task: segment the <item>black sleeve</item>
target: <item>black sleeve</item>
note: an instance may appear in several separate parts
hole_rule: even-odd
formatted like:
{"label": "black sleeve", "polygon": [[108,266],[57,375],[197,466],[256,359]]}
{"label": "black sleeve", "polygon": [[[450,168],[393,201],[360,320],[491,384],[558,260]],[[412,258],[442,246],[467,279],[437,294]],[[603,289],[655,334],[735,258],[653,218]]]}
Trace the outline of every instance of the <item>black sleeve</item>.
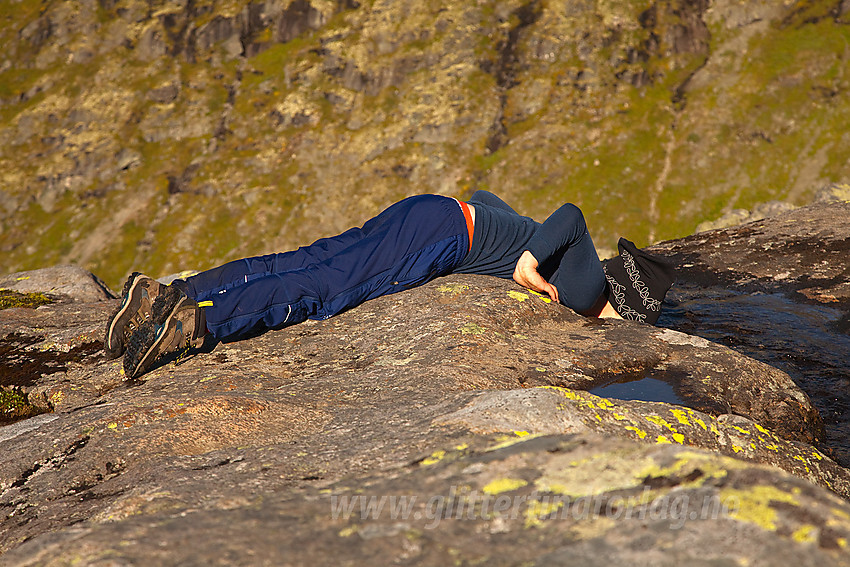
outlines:
{"label": "black sleeve", "polygon": [[514,214],[518,214],[506,203],[494,194],[485,190],[477,190],[467,202],[473,204],[478,203],[500,209]]}
{"label": "black sleeve", "polygon": [[586,230],[582,218],[581,227],[576,226],[576,214],[577,208],[571,204],[565,204],[551,214],[535,233],[528,243],[526,249],[531,252],[539,264],[543,264],[549,258],[558,252],[570,246],[575,239],[581,237]]}

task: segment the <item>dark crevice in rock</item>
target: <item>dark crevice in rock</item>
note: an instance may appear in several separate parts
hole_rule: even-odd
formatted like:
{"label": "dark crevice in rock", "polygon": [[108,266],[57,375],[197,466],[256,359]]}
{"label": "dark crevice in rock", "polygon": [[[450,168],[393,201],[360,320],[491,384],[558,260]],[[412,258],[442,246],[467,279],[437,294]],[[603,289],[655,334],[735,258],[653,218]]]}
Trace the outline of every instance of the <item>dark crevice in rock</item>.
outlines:
{"label": "dark crevice in rock", "polygon": [[208,470],[244,460],[240,457],[234,458],[228,457],[216,462],[195,467],[192,467],[191,470],[200,471],[204,470]]}
{"label": "dark crevice in rock", "polygon": [[[693,77],[709,61],[711,33],[703,18],[708,8],[707,0],[700,0],[693,2],[675,2],[665,8],[655,3],[639,14],[637,19],[645,37],[634,45],[627,45],[614,73],[615,78],[636,88],[650,86],[670,72],[689,65],[688,61],[680,59],[682,55],[702,56],[702,62],[673,89],[672,100],[675,110],[680,111],[684,109],[686,87]],[[622,30],[616,27],[607,30],[602,42],[603,47],[615,47],[625,41]],[[660,71],[658,61],[664,61],[673,65]]]}
{"label": "dark crevice in rock", "polygon": [[81,449],[86,446],[90,439],[90,436],[84,436],[73,443],[60,454],[49,459],[42,463],[37,462],[31,467],[20,474],[17,480],[16,480],[9,486],[16,489],[24,486],[30,477],[42,468],[60,468],[64,463],[73,458],[74,454]]}
{"label": "dark crevice in rock", "polygon": [[486,145],[489,153],[493,153],[506,144],[508,136],[505,112],[508,100],[507,92],[518,84],[516,76],[518,70],[519,56],[518,51],[520,35],[524,30],[538,21],[543,13],[539,0],[533,0],[514,11],[512,15],[518,19],[518,23],[510,29],[506,38],[497,44],[498,56],[498,61],[485,61],[480,64],[484,71],[494,76],[500,92],[500,110],[499,114],[491,127],[491,132]]}
{"label": "dark crevice in rock", "polygon": [[788,28],[799,28],[805,25],[816,24],[825,19],[830,19],[839,24],[843,23],[842,16],[846,15],[847,8],[845,0],[833,0],[833,3],[816,3],[804,1],[795,2],[787,14],[778,24],[779,29]]}
{"label": "dark crevice in rock", "polygon": [[504,110],[507,100],[505,95],[500,95],[500,105],[501,111],[498,118],[491,127],[491,133],[486,145],[487,150],[491,154],[495,152],[507,143],[507,129],[504,120]]}
{"label": "dark crevice in rock", "polygon": [[82,501],[100,500],[119,496],[126,491],[123,489],[102,493],[91,490],[104,482],[120,475],[125,469],[124,463],[120,462],[115,463],[108,461],[104,466],[105,473],[97,472],[89,479],[85,478],[79,479],[72,484],[65,492],[64,496],[76,496]]}
{"label": "dark crevice in rock", "polygon": [[119,0],[98,0],[98,5],[106,12],[111,13],[117,4]]}
{"label": "dark crevice in rock", "polygon": [[200,191],[191,187],[191,182],[196,172],[199,168],[199,164],[189,164],[180,175],[171,175],[167,176],[167,190],[169,195],[180,194],[178,193],[195,194],[200,194]]}
{"label": "dark crevice in rock", "polygon": [[84,359],[100,356],[102,343],[98,341],[83,344],[73,348],[66,352],[58,352],[51,350],[32,350],[28,348],[42,341],[43,338],[14,333],[0,339],[0,386],[8,386],[25,387],[32,386],[43,375],[66,371],[68,362],[80,362]]}
{"label": "dark crevice in rock", "polygon": [[[68,413],[74,413],[92,407],[100,406],[106,404],[106,399],[100,399],[90,404],[83,405],[70,409]],[[113,388],[108,388],[110,389],[100,392],[101,396]],[[130,381],[125,381],[124,384],[125,384]]]}
{"label": "dark crevice in rock", "polygon": [[513,14],[518,19],[518,23],[509,32],[507,38],[498,44],[499,58],[493,73],[500,88],[509,89],[517,85],[516,76],[518,60],[519,60],[518,48],[520,35],[524,29],[536,23],[542,15],[542,10],[539,5],[539,0],[535,0],[518,8]]}
{"label": "dark crevice in rock", "polygon": [[108,499],[114,499],[119,496],[125,493],[125,490],[119,490],[111,492],[105,493],[100,493],[89,490],[80,494],[79,495],[79,500],[82,501],[103,500]]}
{"label": "dark crevice in rock", "polygon": [[179,14],[170,13],[166,14],[162,17],[162,24],[170,45],[167,49],[167,53],[172,57],[183,54],[192,62],[192,58],[188,54],[187,32],[192,21],[197,15],[195,12],[195,0],[187,0],[185,11]]}
{"label": "dark crevice in rock", "polygon": [[239,86],[242,80],[242,71],[237,70],[234,83],[230,85],[226,85],[226,88],[228,95],[226,103],[231,109],[235,102],[236,95],[238,91]]}
{"label": "dark crevice in rock", "polygon": [[53,36],[54,27],[50,19],[47,15],[42,15],[37,21],[21,30],[18,35],[21,40],[27,40],[35,52]]}
{"label": "dark crevice in rock", "polygon": [[671,100],[673,107],[676,111],[681,112],[685,110],[687,99],[687,91],[690,83],[693,79],[707,64],[710,59],[710,54],[706,54],[702,62],[680,83],[675,87]]}
{"label": "dark crevice in rock", "polygon": [[[266,44],[261,42],[257,42],[256,39],[268,24],[264,21],[263,14],[264,5],[251,3],[244,10],[245,17],[242,23],[240,33],[240,41],[243,47],[243,55],[247,57],[251,57],[262,51]],[[229,32],[230,25],[227,26]]]}
{"label": "dark crevice in rock", "polygon": [[283,12],[274,31],[274,41],[281,43],[286,43],[294,39],[310,29],[315,30],[319,28],[324,22],[323,14],[315,8],[306,0],[295,0]]}
{"label": "dark crevice in rock", "polygon": [[[710,4],[705,0],[698,1],[673,8],[672,17],[677,23],[671,26],[664,41],[670,54],[693,54],[702,56],[702,60],[675,88],[671,99],[674,109],[681,112],[685,109],[687,88],[694,76],[702,70],[711,58],[711,33],[704,20],[704,15]],[[656,36],[654,47],[647,44],[647,50],[657,56],[667,56],[660,52],[661,47]]]}
{"label": "dark crevice in rock", "polygon": [[193,64],[197,62],[196,55],[195,40],[196,30],[193,26],[189,26],[189,29],[185,33],[185,47],[183,52],[185,57],[188,62]]}
{"label": "dark crevice in rock", "polygon": [[214,129],[213,136],[217,141],[222,141],[228,136],[232,134],[232,132],[228,125],[231,115],[242,80],[243,75],[241,70],[236,70],[235,77],[233,83],[223,85],[227,93],[227,98],[217,124]]}

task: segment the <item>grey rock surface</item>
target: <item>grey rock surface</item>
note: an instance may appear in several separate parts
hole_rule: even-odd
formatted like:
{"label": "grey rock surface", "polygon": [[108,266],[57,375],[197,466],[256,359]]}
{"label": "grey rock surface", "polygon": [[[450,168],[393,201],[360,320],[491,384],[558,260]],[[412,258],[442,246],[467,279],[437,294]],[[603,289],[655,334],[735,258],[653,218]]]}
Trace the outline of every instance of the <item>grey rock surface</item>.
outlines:
{"label": "grey rock surface", "polygon": [[837,199],[741,226],[701,233],[682,239],[659,244],[654,250],[673,259],[678,265],[678,281],[669,295],[661,324],[726,345],[785,372],[810,396],[826,425],[823,444],[838,461],[845,465],[850,464],[850,406],[847,362],[850,358],[850,265],[846,260],[850,251],[850,202]]}
{"label": "grey rock surface", "polygon": [[[586,319],[508,281],[479,276],[449,276],[405,293],[379,298],[324,322],[313,321],[214,348],[159,367],[135,381],[125,381],[120,360],[105,361],[97,348],[115,301],[59,302],[41,308],[0,310],[0,364],[20,368],[3,387],[20,389],[51,412],[0,429],[0,565],[126,564],[348,564],[404,562],[439,565],[448,562],[608,564],[612,557],[639,564],[724,563],[842,565],[850,561],[850,478],[846,469],[823,452],[836,440],[834,421],[822,422],[804,382],[796,383],[785,371],[712,340],[679,331],[685,296],[710,303],[721,290],[731,293],[746,285],[756,299],[772,284],[787,286],[792,299],[832,295],[838,310],[844,306],[844,266],[831,251],[847,239],[844,204],[801,209],[761,224],[714,232],[662,245],[656,250],[676,259],[683,271],[662,327]],[[649,375],[670,384],[684,405],[606,399],[584,391],[613,381]],[[820,253],[796,256],[798,241],[819,235]],[[797,266],[784,280],[770,274],[777,265]],[[388,503],[383,510],[359,508],[373,496]],[[390,510],[389,500],[404,497],[410,508]],[[823,280],[804,279],[817,266]],[[780,331],[766,322],[762,336]]]}
{"label": "grey rock surface", "polygon": [[23,272],[19,272],[6,275],[0,275],[0,289],[8,289],[22,293],[39,292],[54,296],[58,296],[78,302],[89,303],[114,299],[118,296],[102,281],[92,273],[78,266],[62,265]]}
{"label": "grey rock surface", "polygon": [[[745,564],[757,566],[789,565],[847,565],[846,540],[850,533],[850,505],[833,494],[775,469],[678,446],[655,446],[587,433],[508,440],[479,436],[385,472],[316,486],[265,492],[238,492],[187,495],[187,477],[207,476],[211,484],[251,467],[249,459],[234,458],[205,463],[175,463],[169,469],[181,472],[178,482],[143,488],[96,519],[26,542],[3,558],[9,565],[63,565],[77,563],[251,565],[360,565],[372,563],[411,563],[436,566],[452,563],[590,565],[605,567],[613,561],[652,566]],[[273,472],[254,469],[254,476],[265,481]]]}

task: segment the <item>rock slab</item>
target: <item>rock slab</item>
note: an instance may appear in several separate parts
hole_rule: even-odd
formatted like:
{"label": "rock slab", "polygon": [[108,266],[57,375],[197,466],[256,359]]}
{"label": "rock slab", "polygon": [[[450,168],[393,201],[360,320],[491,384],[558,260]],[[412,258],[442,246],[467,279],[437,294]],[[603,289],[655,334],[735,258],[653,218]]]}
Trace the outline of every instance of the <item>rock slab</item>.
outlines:
{"label": "rock slab", "polygon": [[[502,279],[453,275],[401,294],[380,298],[334,318],[267,333],[164,364],[137,381],[125,381],[119,361],[105,361],[97,347],[116,300],[82,303],[68,298],[40,308],[0,310],[1,363],[24,368],[16,388],[52,411],[0,429],[0,565],[126,564],[276,564],[393,562],[514,564],[518,562],[609,564],[612,557],[635,563],[657,565],[733,560],[757,566],[789,562],[837,566],[848,562],[850,480],[845,469],[815,447],[825,427],[808,395],[786,372],[700,336],[628,322],[588,320]],[[646,373],[667,381],[686,405],[604,399],[583,390]],[[710,245],[682,254],[680,247],[668,253],[680,262],[696,264],[699,253],[721,260]],[[777,265],[791,247],[778,247],[766,255]],[[698,293],[686,267],[682,288]],[[387,503],[381,510],[366,506],[372,496]],[[709,296],[721,284],[706,285]]]}

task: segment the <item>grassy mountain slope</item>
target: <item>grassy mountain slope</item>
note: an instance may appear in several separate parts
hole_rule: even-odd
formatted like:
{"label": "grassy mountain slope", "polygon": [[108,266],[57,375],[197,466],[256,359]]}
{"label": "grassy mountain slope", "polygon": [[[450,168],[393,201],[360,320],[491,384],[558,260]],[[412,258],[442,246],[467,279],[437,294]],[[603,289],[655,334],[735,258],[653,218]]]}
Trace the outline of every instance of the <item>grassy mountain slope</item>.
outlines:
{"label": "grassy mountain slope", "polygon": [[205,268],[236,257],[293,247],[358,224],[402,196],[425,192],[467,196],[480,187],[498,192],[521,212],[540,219],[565,200],[582,206],[598,246],[611,248],[620,234],[642,243],[689,234],[701,220],[772,198],[803,204],[820,185],[850,179],[849,97],[850,1],[803,1],[787,5],[780,1],[510,1],[446,2],[323,0],[102,0],[62,1],[0,0],[0,245],[0,273],[72,261],[96,272],[115,288],[132,268],[159,275],[185,268]]}

